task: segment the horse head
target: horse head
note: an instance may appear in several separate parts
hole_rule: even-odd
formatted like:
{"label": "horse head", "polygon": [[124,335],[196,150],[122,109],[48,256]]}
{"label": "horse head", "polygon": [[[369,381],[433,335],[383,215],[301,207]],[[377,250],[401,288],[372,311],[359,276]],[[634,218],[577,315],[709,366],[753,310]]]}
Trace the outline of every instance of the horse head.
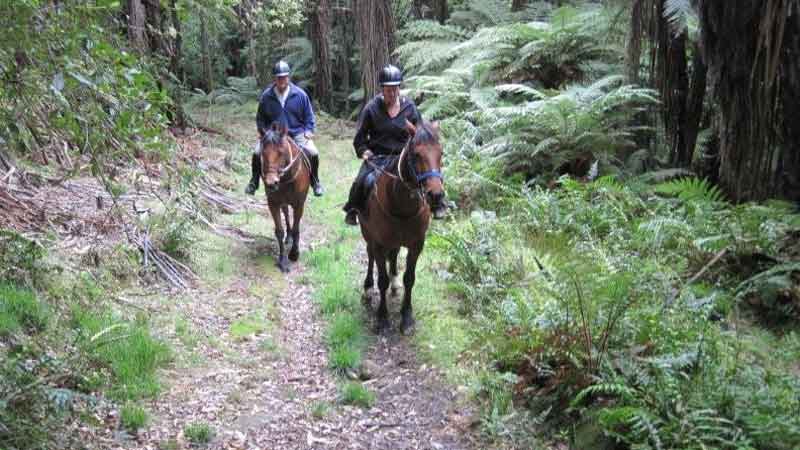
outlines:
{"label": "horse head", "polygon": [[430,122],[422,121],[415,127],[409,124],[413,130],[411,141],[408,150],[407,167],[402,170],[409,172],[404,177],[408,176],[411,182],[416,182],[430,205],[433,209],[437,209],[444,201],[445,196],[443,178],[441,167],[443,151],[439,138],[439,127],[437,122]]}
{"label": "horse head", "polygon": [[261,155],[262,177],[267,192],[275,192],[279,187],[279,183],[282,175],[288,168],[291,158],[290,146],[287,137],[288,131],[286,126],[276,122],[265,132],[261,140],[262,148]]}

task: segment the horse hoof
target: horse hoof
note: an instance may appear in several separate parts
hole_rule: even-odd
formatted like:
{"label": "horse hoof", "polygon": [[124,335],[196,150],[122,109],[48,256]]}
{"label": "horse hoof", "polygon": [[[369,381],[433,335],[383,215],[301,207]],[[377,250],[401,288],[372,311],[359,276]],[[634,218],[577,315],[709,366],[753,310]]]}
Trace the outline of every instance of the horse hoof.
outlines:
{"label": "horse hoof", "polygon": [[295,251],[297,252],[290,252],[288,256],[289,260],[295,262],[299,259],[299,251]]}
{"label": "horse hoof", "polygon": [[362,296],[362,302],[368,305],[368,306],[371,305],[372,296],[373,290],[372,288],[368,288],[363,291]]}
{"label": "horse hoof", "polygon": [[390,328],[390,323],[388,319],[379,319],[377,322],[375,329],[377,335],[383,335],[387,334]]}
{"label": "horse hoof", "polygon": [[405,319],[405,317],[401,322],[400,328],[401,334],[405,335],[409,335],[413,333],[415,325],[415,320],[412,318]]}
{"label": "horse hoof", "polygon": [[289,273],[290,269],[288,260],[284,258],[279,261],[278,264],[279,269],[284,273]]}

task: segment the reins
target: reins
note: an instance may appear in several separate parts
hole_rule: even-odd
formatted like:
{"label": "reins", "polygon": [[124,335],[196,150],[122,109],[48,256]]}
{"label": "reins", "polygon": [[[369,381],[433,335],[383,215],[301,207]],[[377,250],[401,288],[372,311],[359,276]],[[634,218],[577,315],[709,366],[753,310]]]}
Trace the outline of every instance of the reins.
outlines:
{"label": "reins", "polygon": [[[279,187],[294,182],[299,175],[300,170],[295,170],[290,179],[286,180],[283,179],[286,174],[290,171],[297,161],[301,157],[305,160],[306,164],[310,165],[307,160],[301,147],[292,139],[288,137],[290,157],[290,162],[285,166],[277,171],[280,177],[278,184]],[[297,155],[292,155],[293,145],[297,147]]]}

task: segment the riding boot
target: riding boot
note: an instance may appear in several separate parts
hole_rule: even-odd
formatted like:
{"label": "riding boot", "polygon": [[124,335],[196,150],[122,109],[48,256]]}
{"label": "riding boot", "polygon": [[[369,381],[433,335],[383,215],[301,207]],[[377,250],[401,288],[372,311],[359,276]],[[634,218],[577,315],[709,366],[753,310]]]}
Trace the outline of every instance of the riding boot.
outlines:
{"label": "riding boot", "polygon": [[318,173],[319,165],[319,155],[310,155],[309,159],[311,167],[311,178],[313,190],[315,196],[322,196],[324,192]]}
{"label": "riding boot", "polygon": [[252,173],[251,178],[244,192],[249,195],[253,195],[259,186],[259,181],[261,174],[261,166],[260,155],[253,154],[251,164],[251,169]]}
{"label": "riding boot", "polygon": [[356,179],[353,183],[350,190],[348,200],[343,208],[346,212],[345,223],[354,226],[358,224],[357,216],[361,203],[361,187],[360,180]]}

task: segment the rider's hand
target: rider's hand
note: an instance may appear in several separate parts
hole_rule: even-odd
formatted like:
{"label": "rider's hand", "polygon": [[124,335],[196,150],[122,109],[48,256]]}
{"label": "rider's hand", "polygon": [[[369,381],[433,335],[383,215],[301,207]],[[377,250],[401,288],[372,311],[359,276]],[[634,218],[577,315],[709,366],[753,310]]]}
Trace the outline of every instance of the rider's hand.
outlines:
{"label": "rider's hand", "polygon": [[307,131],[303,133],[305,138],[310,140],[311,139],[314,137],[314,133],[311,131]]}
{"label": "rider's hand", "polygon": [[365,150],[362,154],[362,159],[367,160],[374,156],[372,151],[370,150]]}

